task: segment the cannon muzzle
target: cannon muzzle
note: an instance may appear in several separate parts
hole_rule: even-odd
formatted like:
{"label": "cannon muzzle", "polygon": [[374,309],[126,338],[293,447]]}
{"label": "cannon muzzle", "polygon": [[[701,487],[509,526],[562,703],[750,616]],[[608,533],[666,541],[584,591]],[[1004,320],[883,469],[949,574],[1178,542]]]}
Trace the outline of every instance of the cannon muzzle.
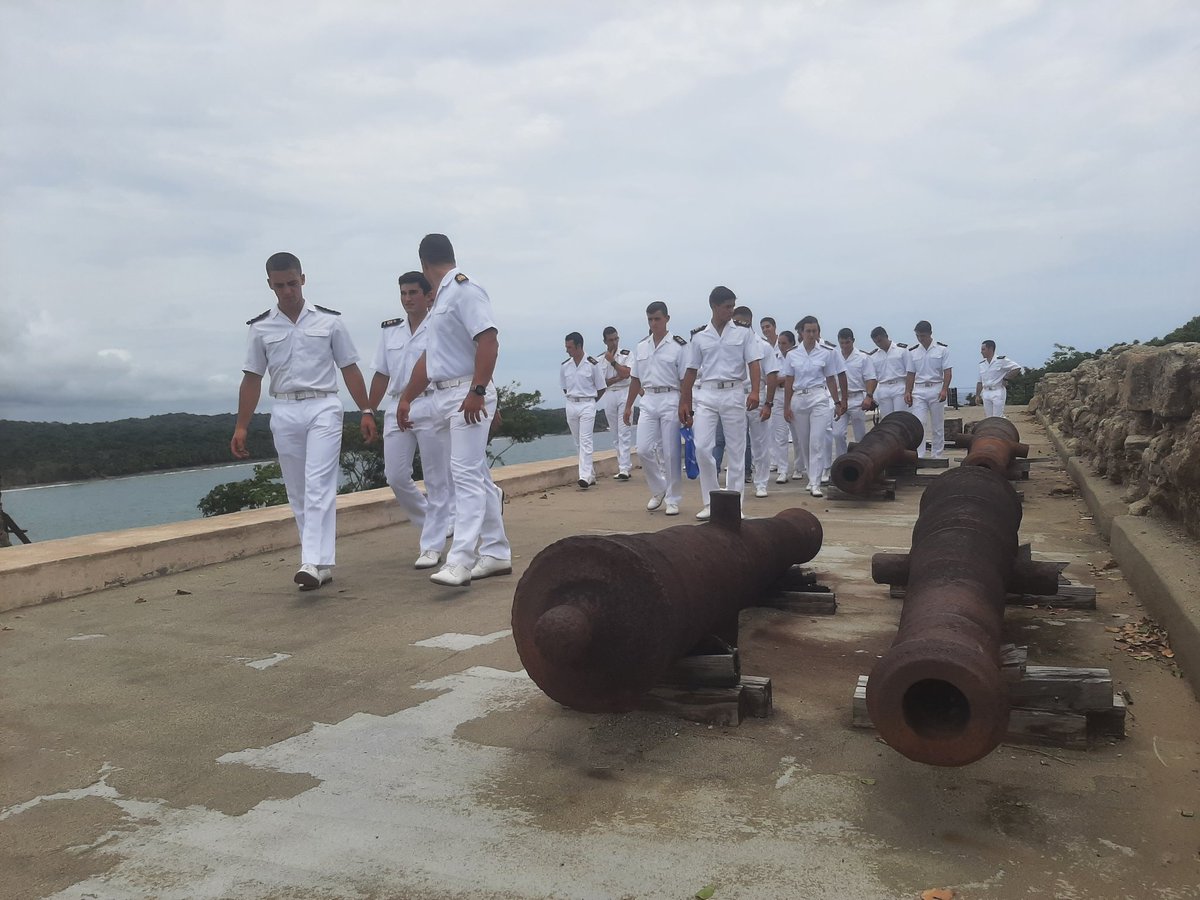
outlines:
{"label": "cannon muzzle", "polygon": [[831,480],[839,489],[852,494],[865,494],[884,473],[889,466],[904,463],[917,464],[916,452],[924,438],[923,425],[914,414],[904,411],[896,411],[886,416],[857,443],[854,448],[838,457],[831,466]]}

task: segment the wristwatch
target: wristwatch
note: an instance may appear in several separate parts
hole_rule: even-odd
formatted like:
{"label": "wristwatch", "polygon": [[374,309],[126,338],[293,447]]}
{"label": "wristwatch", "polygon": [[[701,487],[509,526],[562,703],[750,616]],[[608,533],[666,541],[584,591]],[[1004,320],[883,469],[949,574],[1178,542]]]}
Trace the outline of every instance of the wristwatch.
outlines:
{"label": "wristwatch", "polygon": [[486,385],[481,384],[477,384],[472,387],[472,392],[481,397],[485,396],[487,392],[487,388]]}

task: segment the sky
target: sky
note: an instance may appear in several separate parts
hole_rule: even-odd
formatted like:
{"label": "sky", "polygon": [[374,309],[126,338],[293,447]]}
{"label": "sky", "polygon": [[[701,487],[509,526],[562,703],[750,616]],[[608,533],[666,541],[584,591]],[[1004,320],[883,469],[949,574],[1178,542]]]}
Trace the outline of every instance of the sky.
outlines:
{"label": "sky", "polygon": [[262,263],[275,250],[294,251],[305,264],[307,300],[343,311],[369,379],[382,320],[401,315],[396,276],[416,267],[419,238],[432,231],[450,235],[462,270],[490,293],[501,339],[497,381],[542,391],[547,406],[562,405],[557,376],[566,332],[579,330],[595,354],[604,325],[616,325],[629,349],[645,334],[645,304],[665,300],[681,334],[707,322],[709,289],[724,283],[752,310],[787,325],[816,314],[827,338],[849,325],[869,350],[869,330],[880,323],[902,342],[922,318],[950,348],[957,387],[973,390],[982,338],[1025,365],[1040,365],[1060,342],[1088,350],[1165,334],[1200,311],[1200,3],[1006,0],[950,2],[481,2],[163,2],[7,0],[0,4],[0,419],[91,422],[171,412],[234,412],[249,319],[273,305]]}

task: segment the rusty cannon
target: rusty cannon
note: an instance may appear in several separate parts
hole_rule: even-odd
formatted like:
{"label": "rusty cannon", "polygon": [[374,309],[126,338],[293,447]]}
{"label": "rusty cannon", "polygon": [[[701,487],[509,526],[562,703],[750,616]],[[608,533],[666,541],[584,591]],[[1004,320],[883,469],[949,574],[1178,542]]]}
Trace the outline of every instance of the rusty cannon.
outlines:
{"label": "rusty cannon", "polygon": [[904,464],[916,466],[918,461],[916,452],[925,436],[922,422],[914,414],[904,411],[896,411],[886,416],[874,427],[852,449],[838,457],[831,466],[831,480],[839,489],[852,494],[865,494],[890,466]]}
{"label": "rusty cannon", "polygon": [[823,531],[817,518],[802,508],[787,509],[772,518],[742,520],[737,492],[712,492],[711,519],[707,524],[674,526],[655,533],[569,536],[548,546],[533,559],[516,587],[512,615],[514,640],[526,672],[547,695],[563,705],[585,712],[623,712],[636,708],[640,697],[657,683],[670,666],[713,633],[735,634],[738,611],[756,604],[791,566],[812,560],[821,547]]}
{"label": "rusty cannon", "polygon": [[875,582],[907,585],[898,632],[891,647],[870,673],[865,700],[873,723],[887,744],[914,761],[941,766],[961,766],[982,758],[994,749],[1006,735],[1009,713],[1008,689],[1001,672],[1000,647],[1006,594],[1012,591],[1050,596],[1058,591],[1058,566],[1024,560],[1018,552],[1018,531],[1023,511],[1015,490],[1003,476],[983,467],[958,467],[938,476],[923,494],[909,554],[875,554],[871,563]]}
{"label": "rusty cannon", "polygon": [[1029,446],[1021,442],[1018,430],[1011,421],[1002,417],[987,417],[976,423],[969,433],[957,435],[950,439],[956,446],[968,448],[968,452],[961,464],[965,466],[983,466],[1002,475],[1006,474],[1016,458],[1028,458]]}

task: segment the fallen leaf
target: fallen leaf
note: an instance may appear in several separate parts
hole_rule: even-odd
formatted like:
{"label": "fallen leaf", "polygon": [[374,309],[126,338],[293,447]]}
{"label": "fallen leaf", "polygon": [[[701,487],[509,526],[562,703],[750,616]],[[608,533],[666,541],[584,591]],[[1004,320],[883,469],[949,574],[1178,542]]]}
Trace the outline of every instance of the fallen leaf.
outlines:
{"label": "fallen leaf", "polygon": [[1195,814],[1193,810],[1187,809],[1183,809],[1181,812],[1181,816],[1189,818],[1193,818]]}
{"label": "fallen leaf", "polygon": [[954,900],[955,892],[950,889],[932,889],[921,892],[921,900]]}
{"label": "fallen leaf", "polygon": [[193,593],[183,589],[177,589],[175,593],[178,595],[190,595]]}
{"label": "fallen leaf", "polygon": [[1171,649],[1167,648],[1160,651],[1162,656],[1168,658],[1173,658],[1175,654]]}
{"label": "fallen leaf", "polygon": [[713,896],[715,892],[715,887],[711,885],[707,885],[695,893],[694,897],[698,900],[710,900]]}
{"label": "fallen leaf", "polygon": [[1111,633],[1121,633],[1121,628],[1114,626],[1106,626],[1104,631]]}
{"label": "fallen leaf", "polygon": [[867,777],[859,779],[861,784],[868,785],[876,785],[876,779]]}
{"label": "fallen leaf", "polygon": [[138,597],[134,602],[135,604],[148,602],[147,601],[144,597]]}

